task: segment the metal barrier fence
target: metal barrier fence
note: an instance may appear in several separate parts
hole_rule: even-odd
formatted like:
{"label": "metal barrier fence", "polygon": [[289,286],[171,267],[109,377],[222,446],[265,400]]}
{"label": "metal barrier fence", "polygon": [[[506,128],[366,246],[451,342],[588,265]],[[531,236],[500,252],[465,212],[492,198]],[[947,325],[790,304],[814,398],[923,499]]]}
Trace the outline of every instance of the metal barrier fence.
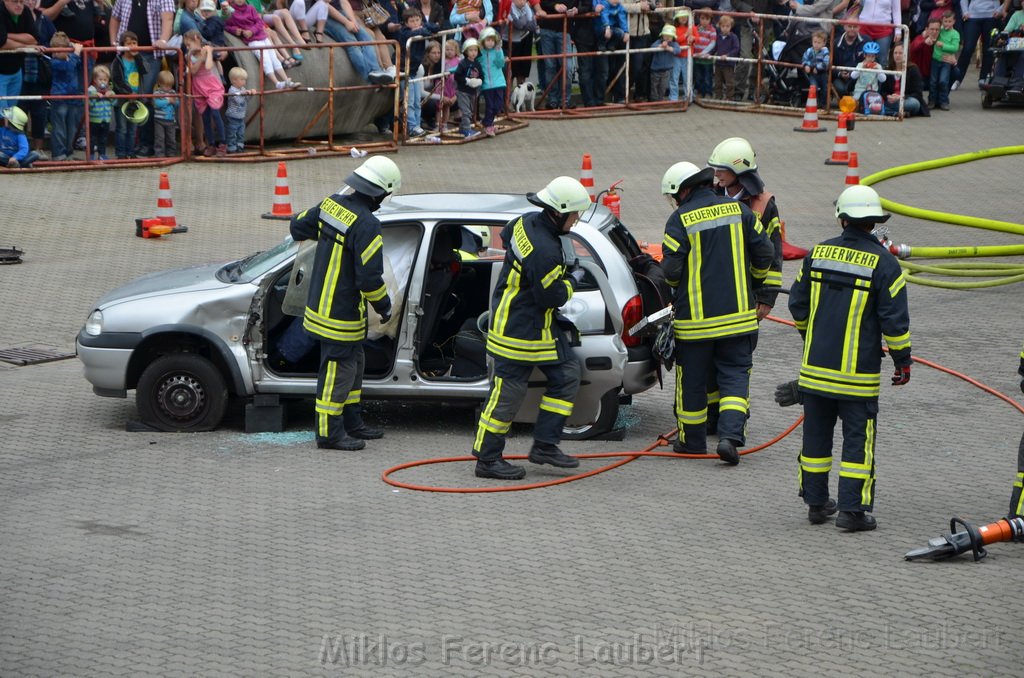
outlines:
{"label": "metal barrier fence", "polygon": [[[94,169],[133,166],[165,166],[188,160],[223,162],[253,162],[308,157],[318,154],[349,154],[355,145],[339,142],[335,134],[335,98],[341,93],[385,89],[392,90],[391,115],[398,117],[398,82],[387,84],[336,85],[336,50],[384,43],[397,49],[396,41],[324,42],[305,45],[285,44],[262,47],[238,46],[216,46],[215,52],[252,53],[256,51],[305,49],[327,51],[327,84],[323,86],[306,85],[289,89],[265,89],[266,77],[262,68],[256,68],[257,86],[254,96],[260,104],[246,116],[246,130],[255,122],[258,132],[255,143],[247,143],[244,151],[223,157],[206,157],[196,154],[192,143],[193,125],[199,117],[191,103],[197,98],[191,94],[191,75],[185,65],[186,60],[181,49],[165,60],[167,65],[174,64],[176,90],[174,94],[111,94],[106,97],[114,101],[115,111],[124,101],[140,101],[148,105],[152,114],[151,99],[170,98],[177,100],[179,113],[177,137],[179,152],[171,157],[128,158],[101,160],[93,156],[93,143],[89,120],[89,102],[96,100],[87,93],[91,79],[91,65],[95,65],[98,55],[128,51],[123,47],[85,47],[81,51],[83,93],[74,95],[22,95],[7,98],[13,102],[30,101],[55,102],[73,100],[82,102],[83,116],[80,126],[86,139],[85,159],[64,161],[40,160],[30,169],[9,170],[1,167],[0,171],[64,171],[74,169]],[[269,144],[265,135],[266,103],[267,97],[294,96],[304,93],[325,93],[327,99],[319,107],[310,109],[308,118],[293,142],[285,144]],[[358,144],[360,149],[368,151],[392,151],[397,149],[397,125],[389,139]],[[52,54],[73,52],[72,48],[53,48],[37,47],[3,51],[49,58]],[[326,125],[326,135],[314,139],[309,132],[318,125]],[[154,47],[132,47],[135,53],[157,51]],[[302,109],[288,108],[289,115]]]}

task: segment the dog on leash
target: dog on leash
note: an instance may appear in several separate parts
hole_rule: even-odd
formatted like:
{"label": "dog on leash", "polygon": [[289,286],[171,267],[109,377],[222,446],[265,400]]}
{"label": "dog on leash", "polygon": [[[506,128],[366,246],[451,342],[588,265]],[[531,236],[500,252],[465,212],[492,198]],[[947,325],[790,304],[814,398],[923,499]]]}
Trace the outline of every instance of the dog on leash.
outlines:
{"label": "dog on leash", "polygon": [[513,89],[511,98],[511,102],[516,112],[520,112],[528,105],[530,111],[535,111],[535,100],[537,88],[531,81],[525,81]]}

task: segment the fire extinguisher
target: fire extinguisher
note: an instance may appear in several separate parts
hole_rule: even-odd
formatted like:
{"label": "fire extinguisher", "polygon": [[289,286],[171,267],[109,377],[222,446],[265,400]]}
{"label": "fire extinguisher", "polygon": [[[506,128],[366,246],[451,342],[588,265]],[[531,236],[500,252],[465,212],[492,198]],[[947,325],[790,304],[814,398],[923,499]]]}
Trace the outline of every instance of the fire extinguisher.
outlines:
{"label": "fire extinguisher", "polygon": [[619,180],[611,185],[610,187],[601,193],[603,197],[601,201],[603,205],[609,209],[614,214],[616,218],[621,218],[621,200],[620,193],[623,189],[616,188],[621,184],[623,180]]}

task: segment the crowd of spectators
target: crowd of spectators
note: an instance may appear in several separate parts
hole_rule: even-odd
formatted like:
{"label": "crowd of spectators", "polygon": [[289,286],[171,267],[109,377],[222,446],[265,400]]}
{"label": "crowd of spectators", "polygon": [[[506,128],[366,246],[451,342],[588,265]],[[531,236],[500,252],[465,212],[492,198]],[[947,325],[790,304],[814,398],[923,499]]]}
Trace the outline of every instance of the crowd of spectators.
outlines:
{"label": "crowd of spectators", "polygon": [[[71,160],[84,146],[84,125],[95,139],[87,157],[105,160],[111,140],[118,159],[173,154],[184,83],[177,81],[180,54],[191,81],[199,151],[212,156],[242,151],[236,122],[245,116],[253,89],[228,76],[234,62],[224,35],[235,36],[255,50],[268,87],[289,88],[299,85],[293,70],[302,66],[309,43],[397,40],[398,54],[385,44],[344,47],[354,71],[366,84],[385,85],[395,81],[401,68],[405,135],[413,137],[457,127],[464,135],[491,134],[509,88],[521,86],[535,71],[542,108],[593,107],[625,101],[628,68],[631,101],[679,100],[690,91],[699,98],[753,100],[756,75],[750,63],[728,59],[754,59],[775,40],[799,48],[794,58],[804,81],[837,96],[852,95],[865,113],[903,113],[915,116],[949,108],[949,92],[962,86],[978,46],[982,49],[978,84],[992,76],[993,62],[988,48],[993,30],[1020,30],[1024,15],[1011,0],[675,0],[677,6],[663,7],[658,0],[222,0],[54,0],[4,0],[0,16],[0,50],[40,45],[53,48],[46,53],[0,52],[0,111],[18,107],[29,120],[20,130],[6,114],[3,139],[27,135],[32,158]],[[459,30],[449,42],[415,40],[410,54],[403,53],[409,37],[425,38],[450,28]],[[123,95],[155,93],[165,96],[127,106]],[[762,28],[757,17],[722,15],[722,11],[773,15]],[[228,134],[222,109],[230,86],[232,92]],[[389,132],[396,121],[385,115],[375,121],[380,131]],[[83,52],[83,48],[121,46],[123,51]],[[891,24],[910,26],[909,44],[903,44],[903,33]],[[821,18],[841,20],[836,29],[812,20]],[[31,155],[13,152],[10,162],[22,163]],[[560,55],[574,51],[584,56],[568,61]],[[881,72],[906,67],[906,76]],[[693,70],[693,88],[687,88],[686,75]],[[564,73],[563,64],[574,64],[574,73]],[[623,47],[634,49],[627,63]],[[792,15],[813,21],[787,21]]]}

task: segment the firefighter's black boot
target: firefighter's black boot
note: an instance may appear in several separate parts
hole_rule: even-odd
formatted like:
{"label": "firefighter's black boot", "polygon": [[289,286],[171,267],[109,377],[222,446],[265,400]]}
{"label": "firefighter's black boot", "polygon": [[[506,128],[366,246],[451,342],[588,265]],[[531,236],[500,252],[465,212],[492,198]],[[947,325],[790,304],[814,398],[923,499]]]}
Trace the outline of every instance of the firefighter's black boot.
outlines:
{"label": "firefighter's black boot", "polygon": [[548,464],[560,468],[577,468],[579,465],[579,459],[565,454],[559,449],[557,445],[535,441],[528,455],[528,459],[531,463],[538,464]]}
{"label": "firefighter's black boot", "polygon": [[325,440],[316,442],[319,449],[331,449],[345,451],[357,451],[365,448],[365,441],[347,435],[341,438],[333,444]]}
{"label": "firefighter's black boot", "polygon": [[852,532],[861,531],[870,531],[876,529],[877,525],[876,519],[872,516],[862,511],[855,512],[845,511],[840,511],[835,523],[836,527]]}
{"label": "firefighter's black boot", "polygon": [[824,505],[812,505],[808,507],[808,519],[811,524],[822,524],[828,521],[829,518],[837,512],[837,505],[834,499],[829,499]]}
{"label": "firefighter's black boot", "polygon": [[489,462],[478,460],[475,469],[475,476],[482,478],[489,478],[501,480],[518,480],[525,477],[525,468],[521,466],[511,464],[502,458]]}
{"label": "firefighter's black boot", "polygon": [[738,465],[739,461],[739,456],[736,442],[726,438],[722,438],[719,442],[716,450],[719,457],[726,463],[730,465]]}

